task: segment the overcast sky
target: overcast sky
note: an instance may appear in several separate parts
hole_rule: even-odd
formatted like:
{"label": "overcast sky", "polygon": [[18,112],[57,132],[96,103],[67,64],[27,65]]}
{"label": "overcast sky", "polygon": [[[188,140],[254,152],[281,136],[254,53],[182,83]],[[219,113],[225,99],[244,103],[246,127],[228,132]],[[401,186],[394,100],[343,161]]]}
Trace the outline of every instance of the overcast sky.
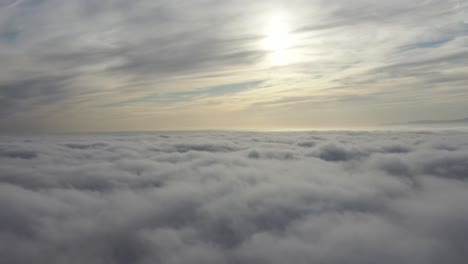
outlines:
{"label": "overcast sky", "polygon": [[327,0],[287,1],[229,1],[199,0],[195,1],[111,0],[0,0],[0,131],[102,131],[125,130],[220,129],[308,129],[371,126],[376,124],[425,119],[455,119],[468,117],[468,0],[331,1]]}

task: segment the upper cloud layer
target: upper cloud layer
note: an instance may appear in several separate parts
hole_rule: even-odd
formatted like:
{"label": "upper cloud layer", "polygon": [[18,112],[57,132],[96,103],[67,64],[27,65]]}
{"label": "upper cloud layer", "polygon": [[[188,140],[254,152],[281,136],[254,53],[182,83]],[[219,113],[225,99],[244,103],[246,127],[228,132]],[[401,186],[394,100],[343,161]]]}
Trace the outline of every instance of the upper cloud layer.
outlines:
{"label": "upper cloud layer", "polygon": [[[136,130],[229,127],[269,128],[284,124],[289,127],[303,127],[361,123],[366,124],[381,123],[379,116],[386,115],[386,122],[401,122],[406,120],[463,117],[467,114],[466,102],[467,12],[466,1],[314,1],[223,1],[201,0],[186,2],[140,0],[136,1],[42,0],[2,1],[0,8],[0,113],[0,131],[46,130],[128,130],[129,124]],[[228,87],[241,83],[249,83],[264,80],[261,86],[235,92],[207,93],[209,87]],[[264,45],[270,39],[277,41],[266,46],[281,47],[281,43],[291,43],[288,48],[272,51]],[[288,118],[308,115],[306,120]],[[124,122],[119,119],[122,115],[128,116]],[[195,117],[199,123],[189,124]],[[363,116],[361,112],[377,114]],[[324,120],[325,114],[334,118]],[[436,110],[432,102],[439,102]],[[252,120],[238,117],[252,116]],[[222,120],[231,120],[227,126]]]}

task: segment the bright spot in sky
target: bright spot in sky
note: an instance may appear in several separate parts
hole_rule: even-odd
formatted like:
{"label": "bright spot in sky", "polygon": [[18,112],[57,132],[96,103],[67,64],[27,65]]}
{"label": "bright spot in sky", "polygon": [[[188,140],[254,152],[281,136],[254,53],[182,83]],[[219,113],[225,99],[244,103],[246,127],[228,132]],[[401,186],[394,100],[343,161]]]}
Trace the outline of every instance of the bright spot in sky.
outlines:
{"label": "bright spot in sky", "polygon": [[267,31],[267,35],[265,40],[266,48],[273,51],[288,49],[291,45],[292,40],[288,29],[286,24],[282,23],[280,22],[282,21],[275,21],[275,23],[271,24],[268,29]]}
{"label": "bright spot in sky", "polygon": [[293,45],[294,40],[287,23],[283,17],[278,15],[276,15],[271,17],[269,22],[266,27],[265,32],[265,37],[263,41],[263,48],[270,52],[268,57],[268,63],[274,65],[285,65],[291,63],[291,53],[289,50]]}

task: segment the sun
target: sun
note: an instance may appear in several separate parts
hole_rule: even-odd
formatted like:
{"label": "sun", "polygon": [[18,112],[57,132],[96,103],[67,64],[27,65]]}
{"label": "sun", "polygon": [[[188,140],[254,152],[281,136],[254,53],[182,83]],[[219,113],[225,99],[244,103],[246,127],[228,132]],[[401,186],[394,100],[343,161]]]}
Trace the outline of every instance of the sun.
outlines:
{"label": "sun", "polygon": [[265,40],[265,48],[271,51],[277,51],[284,50],[290,48],[292,40],[288,29],[286,24],[282,23],[279,22],[281,21],[275,21],[275,23],[273,23],[268,27]]}
{"label": "sun", "polygon": [[294,39],[289,29],[288,25],[286,21],[282,16],[278,15],[273,15],[270,19],[265,28],[265,36],[262,43],[263,48],[269,52],[268,59],[268,63],[274,65],[282,65],[289,64],[291,61],[290,50],[294,43]]}

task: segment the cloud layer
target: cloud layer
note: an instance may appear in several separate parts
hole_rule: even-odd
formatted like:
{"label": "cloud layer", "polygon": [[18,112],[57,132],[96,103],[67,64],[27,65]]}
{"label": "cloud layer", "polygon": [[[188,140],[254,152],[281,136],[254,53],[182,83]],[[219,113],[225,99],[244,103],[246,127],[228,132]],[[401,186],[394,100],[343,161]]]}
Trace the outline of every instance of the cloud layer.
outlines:
{"label": "cloud layer", "polygon": [[[142,0],[134,1],[112,0],[97,1],[85,0],[9,0],[0,2],[0,103],[0,131],[52,130],[56,131],[97,130],[101,131],[130,130],[276,128],[365,125],[382,123],[382,115],[387,123],[399,123],[414,120],[458,119],[466,117],[468,38],[468,3],[462,0],[432,1],[421,0],[343,1],[304,0],[284,1],[234,1],[196,0],[187,2]],[[283,51],[272,50],[264,46],[281,46],[281,42],[290,44]],[[268,39],[278,42],[264,45]],[[274,60],[283,60],[283,64],[277,65]],[[238,84],[256,84],[245,87]]]}
{"label": "cloud layer", "polygon": [[313,132],[279,133],[223,132],[129,133],[20,137],[0,137],[0,255],[5,263],[313,263],[465,263],[467,258],[468,224],[468,135],[464,132]]}

